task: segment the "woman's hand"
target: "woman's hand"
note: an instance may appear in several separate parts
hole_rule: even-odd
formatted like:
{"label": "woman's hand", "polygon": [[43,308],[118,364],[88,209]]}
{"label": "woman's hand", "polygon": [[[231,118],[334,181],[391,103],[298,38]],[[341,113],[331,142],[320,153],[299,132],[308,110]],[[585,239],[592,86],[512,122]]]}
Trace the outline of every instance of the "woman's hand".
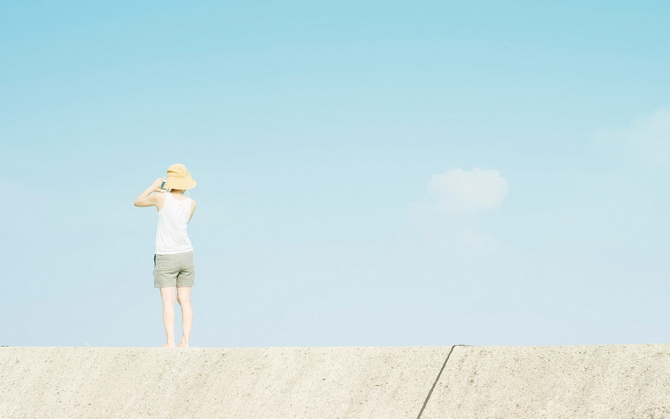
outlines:
{"label": "woman's hand", "polygon": [[163,178],[157,178],[153,183],[151,187],[151,189],[152,187],[154,192],[160,192],[161,190],[161,186],[166,180]]}

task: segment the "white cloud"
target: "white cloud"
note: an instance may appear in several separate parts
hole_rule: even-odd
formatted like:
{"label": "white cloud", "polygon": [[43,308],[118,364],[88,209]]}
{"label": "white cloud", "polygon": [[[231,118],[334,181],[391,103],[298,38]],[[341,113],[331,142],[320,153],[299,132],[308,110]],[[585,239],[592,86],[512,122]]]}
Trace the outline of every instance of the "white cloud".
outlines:
{"label": "white cloud", "polygon": [[619,158],[630,159],[652,164],[665,164],[670,163],[670,108],[666,107],[657,110],[651,114],[637,117],[625,126],[600,130],[596,136],[596,143]]}
{"label": "white cloud", "polygon": [[496,209],[501,206],[509,190],[509,185],[497,169],[484,170],[476,168],[471,170],[455,169],[433,175],[427,184],[428,195],[419,201],[408,204],[408,213],[412,231],[421,236],[422,240],[435,246],[452,255],[456,254],[459,249],[480,252],[496,252],[504,247],[502,243],[485,231],[481,215],[483,211]]}
{"label": "white cloud", "polygon": [[475,168],[471,170],[452,169],[440,174],[434,174],[428,183],[429,199],[439,213],[453,213],[474,212],[496,208],[501,205],[509,189],[507,181],[503,178],[498,170],[491,169],[485,170]]}

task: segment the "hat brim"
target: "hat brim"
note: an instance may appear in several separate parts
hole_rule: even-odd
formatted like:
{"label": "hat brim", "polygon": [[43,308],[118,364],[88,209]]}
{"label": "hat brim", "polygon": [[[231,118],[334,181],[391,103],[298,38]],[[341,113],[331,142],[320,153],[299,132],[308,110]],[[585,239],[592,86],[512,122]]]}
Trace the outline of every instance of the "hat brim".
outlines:
{"label": "hat brim", "polygon": [[173,189],[184,190],[191,189],[195,187],[197,183],[194,179],[190,178],[185,178],[177,179],[168,177],[164,187],[167,189]]}

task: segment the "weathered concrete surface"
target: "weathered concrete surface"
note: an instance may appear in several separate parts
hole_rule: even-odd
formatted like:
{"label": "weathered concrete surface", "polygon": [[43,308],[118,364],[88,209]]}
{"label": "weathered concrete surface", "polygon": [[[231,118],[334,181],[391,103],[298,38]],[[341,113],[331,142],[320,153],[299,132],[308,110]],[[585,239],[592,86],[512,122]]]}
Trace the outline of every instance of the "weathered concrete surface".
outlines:
{"label": "weathered concrete surface", "polygon": [[532,418],[536,417],[557,418],[670,418],[670,345],[614,345],[608,346],[540,347],[455,347],[423,413],[421,418],[455,418],[478,417]]}
{"label": "weathered concrete surface", "polygon": [[451,347],[343,348],[202,348],[174,349],[152,348],[104,348],[2,347],[0,353],[0,418],[99,418],[112,417],[135,418],[301,418],[413,418],[417,416]]}
{"label": "weathered concrete surface", "polygon": [[420,414],[424,418],[670,418],[670,345],[615,345],[610,346],[536,347],[467,347],[325,348],[204,348],[178,349],[146,348],[78,348],[0,347],[0,418],[104,418],[108,417],[147,418],[415,418]]}

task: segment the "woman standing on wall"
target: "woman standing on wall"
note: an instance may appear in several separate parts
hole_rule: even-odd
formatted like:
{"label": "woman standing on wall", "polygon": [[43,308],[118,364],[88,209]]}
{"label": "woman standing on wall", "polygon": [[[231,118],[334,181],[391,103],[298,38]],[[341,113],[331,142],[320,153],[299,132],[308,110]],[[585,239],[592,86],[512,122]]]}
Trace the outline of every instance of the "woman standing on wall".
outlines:
{"label": "woman standing on wall", "polygon": [[177,289],[177,302],[181,305],[183,334],[179,347],[188,347],[192,327],[193,313],[190,296],[195,277],[193,258],[193,248],[187,232],[187,225],[193,215],[196,205],[196,201],[184,195],[185,191],[196,187],[196,182],[183,164],[173,164],[167,170],[167,178],[157,179],[150,187],[137,197],[134,203],[135,207],[146,207],[155,206],[158,211],[158,222],[154,260],[154,287],[160,289],[163,305],[162,314],[167,340],[163,347],[175,347],[174,327],[175,315],[174,307],[175,295],[174,289]]}

